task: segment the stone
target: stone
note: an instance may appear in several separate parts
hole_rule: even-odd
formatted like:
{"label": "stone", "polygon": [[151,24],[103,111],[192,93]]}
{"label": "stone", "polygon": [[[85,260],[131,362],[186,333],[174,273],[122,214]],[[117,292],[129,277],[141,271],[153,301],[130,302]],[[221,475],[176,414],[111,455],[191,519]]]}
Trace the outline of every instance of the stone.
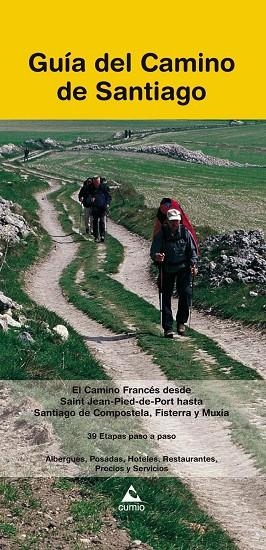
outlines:
{"label": "stone", "polygon": [[6,296],[3,292],[0,291],[0,313],[8,313],[8,311],[10,315],[10,310],[14,309],[17,310],[21,310],[22,308],[22,306],[18,304],[10,298]]}
{"label": "stone", "polygon": [[62,338],[62,340],[66,341],[68,339],[69,335],[68,329],[63,325],[55,325],[57,326],[53,327],[53,331],[57,334]]}
{"label": "stone", "polygon": [[4,314],[0,317],[6,319],[7,323],[8,326],[10,327],[17,328],[21,328],[21,323],[12,318],[11,316],[7,314]]}
{"label": "stone", "polygon": [[0,331],[6,332],[8,329],[8,327],[7,320],[1,316],[0,317]]}
{"label": "stone", "polygon": [[31,343],[35,342],[35,341],[30,334],[26,331],[23,332],[19,334],[19,339],[23,341],[23,342],[27,342]]}
{"label": "stone", "polygon": [[[8,242],[9,246],[20,242],[20,239],[24,239],[32,232],[26,221],[23,216],[16,212],[20,209],[19,205],[0,197],[0,241],[4,241]],[[2,247],[3,250],[3,244]]]}
{"label": "stone", "polygon": [[[266,282],[266,247],[263,232],[259,230],[252,230],[248,231],[242,230],[236,230],[229,234],[217,235],[209,237],[201,244],[201,255],[199,259],[199,279],[208,280],[211,286],[216,287],[226,284],[236,281],[239,281],[245,284],[255,283],[263,286]],[[209,257],[213,257],[215,253],[215,258],[210,262]]]}
{"label": "stone", "polygon": [[11,143],[7,144],[5,144],[0,147],[0,153],[3,155],[12,155],[12,154],[21,152],[21,147]]}

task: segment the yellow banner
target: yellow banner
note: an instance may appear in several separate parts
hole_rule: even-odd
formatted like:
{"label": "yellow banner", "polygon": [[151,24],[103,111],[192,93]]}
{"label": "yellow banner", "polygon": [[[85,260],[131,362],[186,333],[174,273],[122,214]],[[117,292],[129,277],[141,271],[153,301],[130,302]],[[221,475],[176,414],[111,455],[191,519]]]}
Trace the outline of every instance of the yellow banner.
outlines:
{"label": "yellow banner", "polygon": [[4,2],[1,8],[1,58],[0,119],[187,119],[266,118],[264,78],[265,56],[265,2],[256,0],[250,3],[228,1],[218,2],[209,1],[182,3],[170,0],[166,3],[152,4],[137,0],[131,3],[118,0],[114,3],[106,0],[96,3],[81,0],[73,4],[48,0],[41,4],[29,0],[25,2]]}

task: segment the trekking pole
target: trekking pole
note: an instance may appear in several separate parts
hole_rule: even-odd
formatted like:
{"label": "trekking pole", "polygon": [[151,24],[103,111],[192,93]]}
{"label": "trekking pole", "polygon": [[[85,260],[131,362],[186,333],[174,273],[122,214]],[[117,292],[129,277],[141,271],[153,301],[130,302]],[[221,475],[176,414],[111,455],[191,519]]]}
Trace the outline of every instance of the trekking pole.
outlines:
{"label": "trekking pole", "polygon": [[163,272],[162,265],[160,265],[159,272],[159,298],[160,316],[160,323],[162,329],[162,290],[163,276]]}
{"label": "trekking pole", "polygon": [[107,218],[108,216],[106,211],[105,218],[105,237],[107,237]]}
{"label": "trekking pole", "polygon": [[192,275],[191,286],[191,297],[190,304],[189,317],[189,321],[188,325],[190,329],[191,322],[192,312],[193,302],[193,298],[194,282],[194,275]]}
{"label": "trekking pole", "polygon": [[88,216],[88,225],[87,223],[88,234],[91,235],[91,212],[89,209]]}
{"label": "trekking pole", "polygon": [[80,212],[79,227],[79,234],[82,234],[81,228],[82,218],[82,212],[83,208],[82,207],[82,203],[80,203]]}

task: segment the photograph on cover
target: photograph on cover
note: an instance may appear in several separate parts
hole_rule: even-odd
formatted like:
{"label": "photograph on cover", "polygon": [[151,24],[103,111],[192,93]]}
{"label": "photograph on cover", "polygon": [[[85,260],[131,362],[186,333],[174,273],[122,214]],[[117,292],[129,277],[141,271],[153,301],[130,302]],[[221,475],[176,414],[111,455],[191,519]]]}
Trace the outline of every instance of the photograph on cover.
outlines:
{"label": "photograph on cover", "polygon": [[104,550],[192,550],[262,550],[266,547],[265,522],[265,373],[266,357],[265,326],[265,149],[266,121],[262,120],[40,120],[0,121],[0,414],[1,418],[0,489],[0,545],[4,548],[69,549],[98,547]]}

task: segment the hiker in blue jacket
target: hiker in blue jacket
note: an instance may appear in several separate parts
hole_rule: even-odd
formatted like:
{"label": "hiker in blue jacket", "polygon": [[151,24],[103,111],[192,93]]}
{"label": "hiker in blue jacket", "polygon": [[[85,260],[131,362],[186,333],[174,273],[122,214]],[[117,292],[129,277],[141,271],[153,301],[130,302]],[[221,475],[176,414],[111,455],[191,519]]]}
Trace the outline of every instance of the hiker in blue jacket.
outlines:
{"label": "hiker in blue jacket", "polygon": [[104,242],[105,238],[105,218],[111,202],[111,197],[109,188],[105,179],[98,176],[93,176],[88,182],[80,191],[79,196],[79,200],[81,200],[85,208],[90,209],[93,220],[93,232],[95,243],[99,241]]}
{"label": "hiker in blue jacket", "polygon": [[195,245],[190,233],[181,223],[181,213],[175,209],[170,209],[167,213],[167,222],[155,236],[152,243],[150,253],[151,258],[158,265],[160,270],[159,281],[159,287],[162,294],[162,323],[165,338],[173,338],[173,317],[171,303],[172,296],[175,283],[179,298],[178,303],[178,308],[176,316],[177,327],[177,331],[180,335],[184,335],[185,331],[185,324],[189,317],[189,309],[191,302],[191,283],[192,279],[197,273],[197,253]]}

